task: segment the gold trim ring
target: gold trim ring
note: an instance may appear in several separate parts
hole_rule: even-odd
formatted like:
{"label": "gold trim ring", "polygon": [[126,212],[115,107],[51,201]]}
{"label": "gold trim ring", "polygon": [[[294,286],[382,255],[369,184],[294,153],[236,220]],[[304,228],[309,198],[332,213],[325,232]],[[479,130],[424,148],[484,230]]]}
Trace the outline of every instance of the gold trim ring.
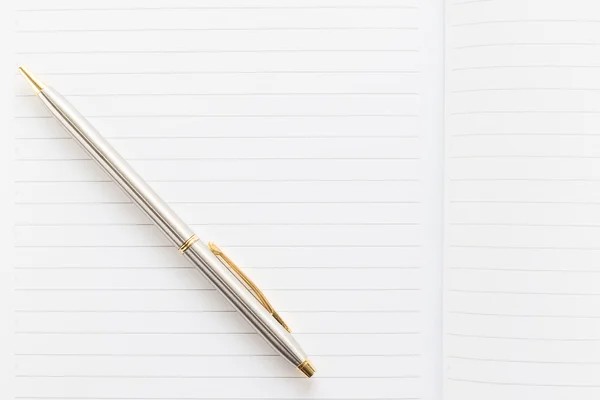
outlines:
{"label": "gold trim ring", "polygon": [[182,255],[195,243],[200,239],[194,234],[187,240],[183,243],[179,249],[179,250]]}
{"label": "gold trim ring", "polygon": [[301,371],[305,376],[309,378],[313,376],[316,371],[315,370],[315,369],[310,361],[311,360],[305,359],[301,364],[297,366],[297,369]]}

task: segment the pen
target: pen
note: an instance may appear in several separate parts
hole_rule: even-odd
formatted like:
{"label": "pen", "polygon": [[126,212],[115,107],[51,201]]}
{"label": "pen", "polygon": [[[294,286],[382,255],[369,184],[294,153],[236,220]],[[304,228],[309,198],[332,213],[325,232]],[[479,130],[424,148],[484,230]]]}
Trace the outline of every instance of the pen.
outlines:
{"label": "pen", "polygon": [[316,371],[300,346],[292,336],[288,327],[274,309],[260,290],[238,266],[213,243],[204,244],[191,230],[111,146],[100,134],[69,102],[56,91],[43,83],[26,68],[22,66],[18,69],[34,90],[37,96],[67,131],[83,148],[141,209],[178,249],[181,254],[197,268],[227,299],[271,346],[306,376],[311,377]]}

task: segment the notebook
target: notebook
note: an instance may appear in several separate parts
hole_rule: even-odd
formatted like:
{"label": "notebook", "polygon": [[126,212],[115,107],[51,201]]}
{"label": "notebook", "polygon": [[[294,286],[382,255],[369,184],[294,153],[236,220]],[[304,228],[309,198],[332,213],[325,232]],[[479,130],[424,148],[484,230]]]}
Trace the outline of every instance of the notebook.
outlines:
{"label": "notebook", "polygon": [[[501,400],[512,399],[596,399],[600,397],[600,196],[600,6],[593,0],[196,0],[25,0],[1,6],[3,42],[0,149],[2,153],[0,321],[0,398],[27,400],[357,399]],[[290,327],[318,370],[307,380],[264,342],[229,304],[193,269],[54,121],[15,69],[23,63],[75,105],[204,241],[214,241],[256,281]]]}

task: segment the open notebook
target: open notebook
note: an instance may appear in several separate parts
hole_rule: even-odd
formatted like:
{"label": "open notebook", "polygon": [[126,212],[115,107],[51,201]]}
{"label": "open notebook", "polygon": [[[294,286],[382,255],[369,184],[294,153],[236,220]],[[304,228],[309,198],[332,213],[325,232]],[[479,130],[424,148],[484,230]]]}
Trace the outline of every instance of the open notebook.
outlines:
{"label": "open notebook", "polygon": [[[24,0],[3,6],[5,49],[14,48],[15,57],[3,57],[2,72],[9,89],[3,90],[2,187],[2,324],[0,395],[2,399],[120,400],[231,399],[421,399],[425,400],[600,399],[600,124],[600,6],[596,0],[277,0]],[[53,121],[15,70],[22,63],[67,97],[205,240],[215,241],[262,287],[314,362],[318,374],[307,380],[280,358],[198,274]]]}

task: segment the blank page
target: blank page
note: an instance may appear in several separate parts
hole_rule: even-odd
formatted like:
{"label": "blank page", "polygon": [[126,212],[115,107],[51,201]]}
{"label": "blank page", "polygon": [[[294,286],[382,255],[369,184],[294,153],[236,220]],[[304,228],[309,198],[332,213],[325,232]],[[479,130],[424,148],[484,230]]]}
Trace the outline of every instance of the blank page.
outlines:
{"label": "blank page", "polygon": [[[433,321],[437,318],[438,233],[440,228],[439,161],[441,90],[441,7],[434,10],[419,1],[291,1],[133,1],[39,1],[20,1],[17,6],[17,59],[66,96],[205,241],[214,241],[255,280],[288,323],[319,371],[312,380],[306,379],[268,346],[229,304],[195,271],[51,118],[20,76],[15,74],[16,257],[14,263],[15,397],[21,399],[377,398],[426,399],[436,390],[434,363],[440,339]],[[437,19],[436,30],[423,27]]]}
{"label": "blank page", "polygon": [[599,262],[600,206],[600,136],[600,54],[597,47],[600,34],[600,6],[597,1],[518,0],[502,1],[459,1],[448,4],[447,212],[446,319],[447,399],[469,400],[544,399],[596,399],[600,397],[600,275]]}

